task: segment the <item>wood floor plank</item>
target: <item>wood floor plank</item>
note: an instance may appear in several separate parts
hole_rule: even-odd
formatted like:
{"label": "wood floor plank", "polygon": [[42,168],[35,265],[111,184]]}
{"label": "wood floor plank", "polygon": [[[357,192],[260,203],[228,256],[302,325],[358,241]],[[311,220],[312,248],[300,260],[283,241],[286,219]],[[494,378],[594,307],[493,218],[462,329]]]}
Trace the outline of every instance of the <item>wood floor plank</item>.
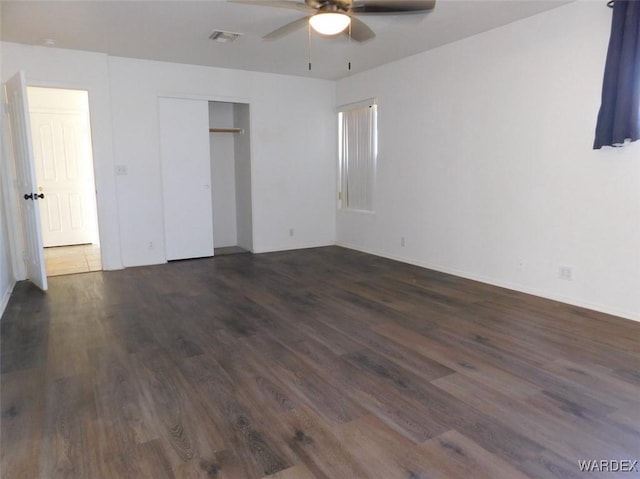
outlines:
{"label": "wood floor plank", "polygon": [[176,469],[200,472],[200,462],[212,459],[217,451],[224,449],[224,441],[214,423],[208,419],[200,403],[190,394],[187,383],[170,357],[162,350],[150,350],[130,356],[131,365],[141,390],[142,404],[145,414],[150,416],[149,420],[161,441],[171,466]]}
{"label": "wood floor plank", "polygon": [[309,409],[303,407],[283,414],[279,416],[278,426],[284,440],[317,479],[329,479],[338,477],[351,478],[366,478],[367,474],[353,453],[342,446],[339,440],[322,418]]}
{"label": "wood floor plank", "polygon": [[[513,377],[513,381],[525,381],[536,386],[539,391],[520,396],[524,398],[537,395],[541,390],[568,403],[574,403],[588,410],[602,414],[610,413],[611,407],[618,407],[620,404],[615,396],[611,396],[607,388],[594,388],[589,382],[587,374],[576,373],[577,369],[569,367],[572,371],[566,370],[562,373],[555,373],[549,367],[554,361],[540,365],[515,355],[495,354],[494,349],[478,343],[471,344],[464,338],[458,338],[448,333],[443,333],[437,330],[433,330],[428,333],[428,340],[434,341],[442,348],[450,350],[458,345],[463,348],[470,358],[481,359],[487,363],[489,368],[494,368],[503,372],[494,374],[496,380],[503,374]],[[510,394],[509,389],[500,387],[499,381],[495,381],[492,386],[506,394]],[[484,382],[488,384],[492,382],[485,378]],[[468,371],[458,371],[466,374]]]}
{"label": "wood floor plank", "polygon": [[374,415],[367,415],[348,423],[334,426],[333,430],[341,445],[353,453],[362,467],[366,472],[366,477],[382,477],[390,479],[404,479],[409,476],[409,468],[406,459],[410,450],[418,454],[418,448],[414,443],[392,429]]}
{"label": "wood floor plank", "polygon": [[500,458],[484,449],[464,435],[452,430],[426,442],[419,448],[427,463],[431,464],[435,463],[446,472],[447,477],[453,478],[457,477],[462,478],[473,477],[479,479],[527,479],[527,476]]}
{"label": "wood floor plank", "polygon": [[640,410],[636,407],[629,408],[619,409],[615,411],[608,416],[608,419],[618,425],[618,426],[626,428],[634,432],[635,434],[640,435]]}
{"label": "wood floor plank", "polygon": [[84,374],[83,376],[71,376],[54,380],[50,384],[45,394],[46,400],[42,446],[39,461],[39,477],[61,478],[76,477],[99,477],[102,473],[99,451],[97,428],[97,418],[90,377]]}
{"label": "wood floor plank", "polygon": [[[562,421],[552,415],[544,408],[539,409],[522,400],[512,398],[498,392],[475,380],[459,375],[452,375],[432,381],[435,385],[447,391],[470,406],[485,412],[497,421],[505,421],[516,431],[529,437],[542,446],[561,455],[569,461],[576,463],[580,459],[587,457],[596,457],[600,454],[608,458],[614,457],[618,454],[631,453],[625,445],[612,443],[610,438],[606,441],[594,434],[592,429],[586,424],[577,424],[568,418]],[[577,436],[588,433],[591,440],[587,443],[574,443],[568,439]]]}
{"label": "wood floor plank", "polygon": [[49,330],[47,361],[48,376],[53,379],[63,378],[69,376],[79,376],[85,374],[90,374],[91,370],[87,353],[88,334],[86,329],[89,325],[84,316],[81,320],[77,314],[70,314],[63,320],[57,320],[52,323]]}
{"label": "wood floor plank", "polygon": [[345,318],[331,315],[325,315],[317,318],[317,321],[341,335],[334,341],[335,334],[326,333],[330,339],[327,344],[322,340],[323,335],[313,337],[330,348],[336,343],[340,344],[342,337],[349,337],[349,345],[335,352],[339,354],[352,353],[365,347],[385,356],[390,360],[399,362],[406,368],[428,380],[454,372],[454,371],[441,364],[398,344],[379,334],[365,325],[360,324],[356,321],[352,321],[350,317]]}
{"label": "wood floor plank", "polygon": [[279,379],[309,407],[331,423],[338,423],[347,422],[360,416],[365,412],[359,404],[342,391],[341,384],[332,377],[316,370],[313,366],[301,360],[300,356],[281,345],[266,338],[256,338],[251,344],[260,344],[264,348],[271,348],[271,354],[275,355],[273,370],[278,372]]}
{"label": "wood floor plank", "polygon": [[570,479],[601,476],[580,472],[577,460],[637,459],[640,437],[640,323],[337,247],[254,255],[240,254],[120,270],[50,278],[50,290],[44,294],[28,282],[18,282],[0,323],[1,382],[0,467],[3,477],[31,479],[189,479],[455,479],[459,478]]}
{"label": "wood floor plank", "polygon": [[471,377],[475,377],[482,381],[489,383],[494,387],[510,394],[522,397],[527,397],[540,391],[541,388],[530,382],[520,378],[492,365],[486,358],[477,354],[473,354],[466,348],[454,349],[438,341],[420,334],[416,334],[410,330],[392,323],[389,323],[375,327],[375,331],[404,346],[426,356],[443,365],[457,372]]}
{"label": "wood floor plank", "polygon": [[50,319],[38,309],[31,311],[29,305],[22,305],[14,308],[8,308],[0,324],[0,350],[1,354],[0,367],[3,374],[19,371],[41,368],[46,362],[49,345],[48,344],[50,324]]}
{"label": "wood floor plank", "polygon": [[131,366],[127,353],[116,346],[104,346],[92,349],[88,352],[93,372],[94,397],[99,419],[98,425],[102,457],[107,461],[120,455],[122,451],[129,451],[142,444],[158,439],[160,435],[154,426],[153,417],[144,400],[143,391],[136,376],[130,373]]}
{"label": "wood floor plank", "polygon": [[[569,479],[602,478],[603,474],[596,472],[592,473],[580,470],[579,466],[575,462],[571,462],[560,456],[553,451],[547,450],[543,450],[539,456],[526,461],[519,466],[521,470],[527,474],[531,479],[557,479],[555,478]],[[613,473],[612,477],[617,476]]]}
{"label": "wood floor plank", "polygon": [[[105,461],[110,466],[106,469],[105,478],[112,479],[134,479],[146,477],[173,479],[180,477],[197,477],[199,475],[180,476],[176,476],[170,464],[165,451],[160,440],[153,440],[146,443],[131,445],[112,456],[105,457]],[[206,472],[204,471],[199,477],[207,478]]]}
{"label": "wood floor plank", "polygon": [[[495,314],[499,314],[514,327],[522,328],[533,338],[539,340],[541,345],[549,344],[549,348],[555,351],[561,357],[606,363],[624,368],[631,364],[637,365],[637,353],[631,352],[617,344],[617,335],[624,336],[624,345],[640,343],[640,334],[635,329],[636,322],[619,318],[614,329],[617,333],[612,335],[611,317],[604,315],[597,315],[593,318],[586,317],[584,311],[564,304],[551,301],[542,301],[538,298],[522,295],[520,296],[511,296],[501,302],[489,301],[484,305]],[[583,328],[585,322],[589,324],[590,328]],[[638,348],[633,345],[631,349]]]}
{"label": "wood floor plank", "polygon": [[544,365],[542,369],[549,371],[567,380],[581,385],[589,389],[606,392],[606,398],[596,392],[596,396],[605,401],[612,407],[627,409],[625,408],[640,410],[640,396],[637,395],[637,386],[628,382],[619,379],[614,376],[611,371],[601,366],[593,365],[586,366],[563,358],[552,361]]}
{"label": "wood floor plank", "polygon": [[544,411],[545,415],[550,417],[561,423],[571,423],[567,430],[571,430],[578,434],[588,434],[596,441],[616,445],[616,450],[625,451],[630,454],[634,450],[640,449],[640,435],[637,431],[623,423],[619,423],[609,417],[591,411],[575,403],[564,398],[559,398],[544,391],[538,395],[525,400],[527,407],[531,405],[535,410]]}
{"label": "wood floor plank", "polygon": [[309,470],[304,464],[299,464],[292,467],[272,475],[266,476],[262,479],[317,479]]}
{"label": "wood floor plank", "polygon": [[45,406],[44,379],[45,375],[43,370],[31,370],[10,373],[1,375],[0,396],[0,402],[2,409],[0,420],[2,427],[2,433],[0,437],[0,457],[1,471],[4,476],[19,479],[27,479],[38,477],[40,451],[42,446],[44,410]]}
{"label": "wood floor plank", "polygon": [[258,410],[254,412],[246,407],[242,398],[244,392],[236,387],[230,376],[218,365],[201,356],[183,359],[183,370],[191,381],[196,380],[193,390],[203,405],[204,412],[219,429],[220,433],[225,439],[226,448],[234,459],[230,462],[240,469],[244,478],[258,478],[284,470],[294,465],[298,460],[289,447],[274,439],[272,433],[263,422],[257,419],[262,411]]}

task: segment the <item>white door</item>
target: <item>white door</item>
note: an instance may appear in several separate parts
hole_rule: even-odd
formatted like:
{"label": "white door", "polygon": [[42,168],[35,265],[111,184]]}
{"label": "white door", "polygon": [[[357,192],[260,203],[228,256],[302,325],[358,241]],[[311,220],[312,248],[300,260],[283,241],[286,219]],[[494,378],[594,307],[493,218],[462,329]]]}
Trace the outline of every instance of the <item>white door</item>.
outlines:
{"label": "white door", "polygon": [[20,217],[22,224],[24,245],[25,249],[24,256],[26,267],[27,277],[42,290],[47,290],[47,281],[44,258],[39,208],[40,194],[37,190],[35,179],[34,164],[25,76],[24,72],[20,71],[5,84],[5,91],[8,107],[9,124],[11,132],[11,140],[16,169],[17,191],[19,195]]}
{"label": "white door", "polygon": [[165,235],[166,260],[172,260],[214,256],[212,199],[210,186],[211,168],[209,141],[208,101],[167,98],[159,98],[159,116]]}
{"label": "white door", "polygon": [[43,242],[46,247],[94,243],[96,239],[94,179],[93,178],[91,140],[88,113],[81,111],[45,111],[31,104],[31,128],[33,136],[36,173],[38,191],[44,193],[45,197],[40,204],[41,221],[43,232]]}

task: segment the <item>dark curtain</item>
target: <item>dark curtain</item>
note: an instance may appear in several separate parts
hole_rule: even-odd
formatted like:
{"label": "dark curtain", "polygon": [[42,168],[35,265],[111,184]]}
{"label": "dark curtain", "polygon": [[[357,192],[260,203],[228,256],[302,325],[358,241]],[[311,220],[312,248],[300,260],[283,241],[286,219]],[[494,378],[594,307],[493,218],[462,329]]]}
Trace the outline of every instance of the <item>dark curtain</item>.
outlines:
{"label": "dark curtain", "polygon": [[640,139],[640,0],[614,0],[612,26],[606,62],[601,106],[597,122],[594,149],[599,149],[603,146],[620,146],[627,140],[634,141]]}

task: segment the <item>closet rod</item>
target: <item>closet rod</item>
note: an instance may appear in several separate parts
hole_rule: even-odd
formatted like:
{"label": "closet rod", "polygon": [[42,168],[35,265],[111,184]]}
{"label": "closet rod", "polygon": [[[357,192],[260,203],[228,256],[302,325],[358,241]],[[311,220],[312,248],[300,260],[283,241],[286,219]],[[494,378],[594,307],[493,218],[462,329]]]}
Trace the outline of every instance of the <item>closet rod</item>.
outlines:
{"label": "closet rod", "polygon": [[244,134],[244,129],[238,128],[210,128],[209,131],[211,133],[233,133]]}

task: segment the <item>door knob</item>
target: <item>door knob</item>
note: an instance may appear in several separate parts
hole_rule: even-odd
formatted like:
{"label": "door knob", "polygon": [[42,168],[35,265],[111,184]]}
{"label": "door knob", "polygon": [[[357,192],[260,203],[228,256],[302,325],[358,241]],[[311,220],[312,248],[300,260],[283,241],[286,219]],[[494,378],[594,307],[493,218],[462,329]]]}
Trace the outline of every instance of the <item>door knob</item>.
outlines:
{"label": "door knob", "polygon": [[25,200],[29,200],[29,199],[33,200],[33,194],[24,194],[24,198]]}
{"label": "door knob", "polygon": [[43,199],[44,199],[44,194],[42,193],[38,194],[34,193],[34,198],[32,199],[37,200],[38,198]]}

